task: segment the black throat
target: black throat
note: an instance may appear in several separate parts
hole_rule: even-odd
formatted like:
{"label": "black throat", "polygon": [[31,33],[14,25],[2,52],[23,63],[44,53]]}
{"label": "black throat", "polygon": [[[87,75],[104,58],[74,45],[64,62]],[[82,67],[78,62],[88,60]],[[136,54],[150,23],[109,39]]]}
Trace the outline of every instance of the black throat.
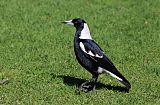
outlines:
{"label": "black throat", "polygon": [[81,34],[82,29],[83,31],[84,25],[83,23],[79,24],[81,25],[75,26],[76,29],[75,36],[73,37],[78,38],[79,38]]}

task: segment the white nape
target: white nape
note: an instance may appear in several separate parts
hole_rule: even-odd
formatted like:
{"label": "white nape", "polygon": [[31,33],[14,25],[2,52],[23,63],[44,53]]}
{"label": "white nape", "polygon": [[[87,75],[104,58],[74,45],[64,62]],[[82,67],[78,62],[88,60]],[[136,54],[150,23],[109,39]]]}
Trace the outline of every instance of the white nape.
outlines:
{"label": "white nape", "polygon": [[81,30],[81,34],[79,38],[82,39],[92,39],[88,26],[85,22],[84,24],[84,27],[82,31]]}
{"label": "white nape", "polygon": [[113,77],[119,80],[119,81],[123,81],[123,80],[114,74],[100,67],[98,67],[98,73],[107,73],[111,75]]}

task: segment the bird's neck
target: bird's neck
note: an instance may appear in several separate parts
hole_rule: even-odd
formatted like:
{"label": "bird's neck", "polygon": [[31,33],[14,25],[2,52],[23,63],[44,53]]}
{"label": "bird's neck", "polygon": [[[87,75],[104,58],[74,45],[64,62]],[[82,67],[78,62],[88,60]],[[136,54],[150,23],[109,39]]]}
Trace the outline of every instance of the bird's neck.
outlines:
{"label": "bird's neck", "polygon": [[[76,32],[75,37],[80,37],[78,38],[80,39],[88,39],[92,40],[92,38],[90,32],[90,31],[87,24],[85,22],[83,26],[84,27],[80,27],[76,29]],[[77,36],[77,35],[78,35],[79,36]]]}

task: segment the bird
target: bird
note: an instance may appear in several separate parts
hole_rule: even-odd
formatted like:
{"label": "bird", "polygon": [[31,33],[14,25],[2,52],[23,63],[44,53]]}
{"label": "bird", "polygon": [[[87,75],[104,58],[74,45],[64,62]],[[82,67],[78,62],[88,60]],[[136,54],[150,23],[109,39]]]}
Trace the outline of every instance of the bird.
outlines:
{"label": "bird", "polygon": [[104,52],[100,46],[93,40],[88,26],[85,20],[81,18],[74,18],[74,19],[62,22],[65,24],[74,26],[76,29],[74,37],[74,50],[76,58],[81,66],[85,68],[88,72],[92,74],[92,78],[91,79],[86,81],[79,86],[78,85],[77,92],[77,93],[81,93],[79,92],[83,89],[91,90],[90,91],[95,89],[95,86],[99,75],[107,73],[108,74],[115,78],[123,84],[128,89],[132,88],[130,83],[118,70],[112,62]]}

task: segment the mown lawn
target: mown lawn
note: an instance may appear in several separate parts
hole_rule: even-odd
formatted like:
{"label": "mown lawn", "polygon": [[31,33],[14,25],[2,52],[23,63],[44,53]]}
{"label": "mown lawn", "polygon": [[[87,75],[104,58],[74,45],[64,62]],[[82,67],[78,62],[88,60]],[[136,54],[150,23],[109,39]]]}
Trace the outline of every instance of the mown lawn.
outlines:
{"label": "mown lawn", "polygon": [[[82,0],[0,0],[0,105],[10,105],[28,105],[77,105],[81,104],[96,105],[160,105],[160,0]],[[75,28],[61,24],[62,21],[75,18],[76,17],[80,17],[85,19],[88,23],[94,39],[99,44],[114,63],[122,74],[131,82],[132,87],[129,93],[123,92],[123,86],[113,78],[108,75],[103,75],[99,77],[96,91],[87,93],[82,92],[81,95],[76,95],[75,92],[76,85],[83,81],[91,78],[91,75],[78,64],[75,58],[73,48],[73,39]]]}

